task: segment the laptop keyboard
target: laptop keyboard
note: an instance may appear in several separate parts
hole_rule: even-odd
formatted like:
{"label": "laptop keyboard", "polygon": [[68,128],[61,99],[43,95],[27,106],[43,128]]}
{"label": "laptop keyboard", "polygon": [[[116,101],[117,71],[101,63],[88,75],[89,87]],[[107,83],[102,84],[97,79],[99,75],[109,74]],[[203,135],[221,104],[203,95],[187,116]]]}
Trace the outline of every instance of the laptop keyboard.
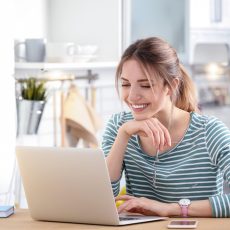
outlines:
{"label": "laptop keyboard", "polygon": [[128,217],[119,217],[119,220],[122,221],[133,220],[137,220],[141,218],[139,217],[140,218],[136,217],[130,217],[126,216]]}

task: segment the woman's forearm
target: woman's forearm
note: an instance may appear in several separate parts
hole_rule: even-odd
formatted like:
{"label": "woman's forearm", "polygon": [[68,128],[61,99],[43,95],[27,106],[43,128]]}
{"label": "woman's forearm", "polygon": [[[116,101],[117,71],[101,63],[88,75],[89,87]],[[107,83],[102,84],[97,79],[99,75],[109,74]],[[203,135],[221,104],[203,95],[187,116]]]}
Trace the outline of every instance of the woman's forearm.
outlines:
{"label": "woman's forearm", "polygon": [[[191,203],[188,208],[188,216],[191,217],[212,217],[212,208],[209,200],[202,200],[200,201],[191,201]],[[169,216],[182,216],[181,212],[181,208],[178,203],[171,203],[173,204],[169,204]]]}
{"label": "woman's forearm", "polygon": [[125,152],[129,138],[129,136],[120,128],[118,131],[118,133],[114,143],[106,159],[107,164],[110,177],[110,179],[112,182],[116,181],[120,178],[121,174],[121,170],[123,162]]}

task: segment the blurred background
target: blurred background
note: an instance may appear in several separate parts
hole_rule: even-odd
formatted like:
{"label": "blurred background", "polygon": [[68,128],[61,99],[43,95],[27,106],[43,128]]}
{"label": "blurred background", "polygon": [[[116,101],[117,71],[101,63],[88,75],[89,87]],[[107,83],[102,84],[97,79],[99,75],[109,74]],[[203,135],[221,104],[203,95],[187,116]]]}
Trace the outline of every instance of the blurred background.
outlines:
{"label": "blurred background", "polygon": [[14,144],[23,145],[56,146],[76,146],[99,147],[105,125],[111,114],[122,111],[123,107],[115,90],[114,81],[117,64],[122,53],[127,46],[137,39],[152,36],[160,36],[169,42],[177,51],[181,61],[186,67],[197,87],[199,102],[202,113],[218,116],[230,128],[230,50],[230,0],[179,0],[175,1],[167,0],[66,0],[9,0],[0,6],[0,20],[1,26],[4,30],[0,38],[0,62],[2,71],[0,97],[1,102],[0,127],[1,142],[0,161],[0,203],[19,202],[21,189],[14,157]]}

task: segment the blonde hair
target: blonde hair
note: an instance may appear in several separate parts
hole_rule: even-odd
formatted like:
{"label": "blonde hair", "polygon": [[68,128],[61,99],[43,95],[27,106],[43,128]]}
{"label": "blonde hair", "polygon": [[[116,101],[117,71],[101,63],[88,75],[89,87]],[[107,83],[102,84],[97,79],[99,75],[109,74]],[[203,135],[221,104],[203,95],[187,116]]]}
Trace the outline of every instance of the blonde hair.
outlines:
{"label": "blonde hair", "polygon": [[[165,85],[167,85],[173,92],[172,98],[172,103],[177,107],[183,110],[190,112],[195,111],[199,111],[197,103],[196,92],[195,87],[190,77],[187,73],[185,69],[179,61],[176,51],[165,41],[157,37],[149,37],[151,38],[142,39],[137,41],[129,46],[125,51],[122,56],[119,64],[117,68],[115,84],[118,92],[118,84],[122,71],[123,64],[128,60],[133,59],[137,61],[140,65],[149,80],[150,80],[151,76],[157,77],[162,79]],[[173,87],[173,79],[179,79],[179,83],[177,88]]]}

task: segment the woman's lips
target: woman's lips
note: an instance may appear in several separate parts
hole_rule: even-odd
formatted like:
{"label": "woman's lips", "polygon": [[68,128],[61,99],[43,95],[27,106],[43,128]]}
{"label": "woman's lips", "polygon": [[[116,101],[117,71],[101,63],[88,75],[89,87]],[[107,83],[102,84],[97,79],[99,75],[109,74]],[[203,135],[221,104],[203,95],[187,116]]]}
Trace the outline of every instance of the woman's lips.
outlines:
{"label": "woman's lips", "polygon": [[147,103],[143,104],[130,104],[130,106],[134,112],[140,112],[146,109],[146,107],[150,104],[145,104]]}

